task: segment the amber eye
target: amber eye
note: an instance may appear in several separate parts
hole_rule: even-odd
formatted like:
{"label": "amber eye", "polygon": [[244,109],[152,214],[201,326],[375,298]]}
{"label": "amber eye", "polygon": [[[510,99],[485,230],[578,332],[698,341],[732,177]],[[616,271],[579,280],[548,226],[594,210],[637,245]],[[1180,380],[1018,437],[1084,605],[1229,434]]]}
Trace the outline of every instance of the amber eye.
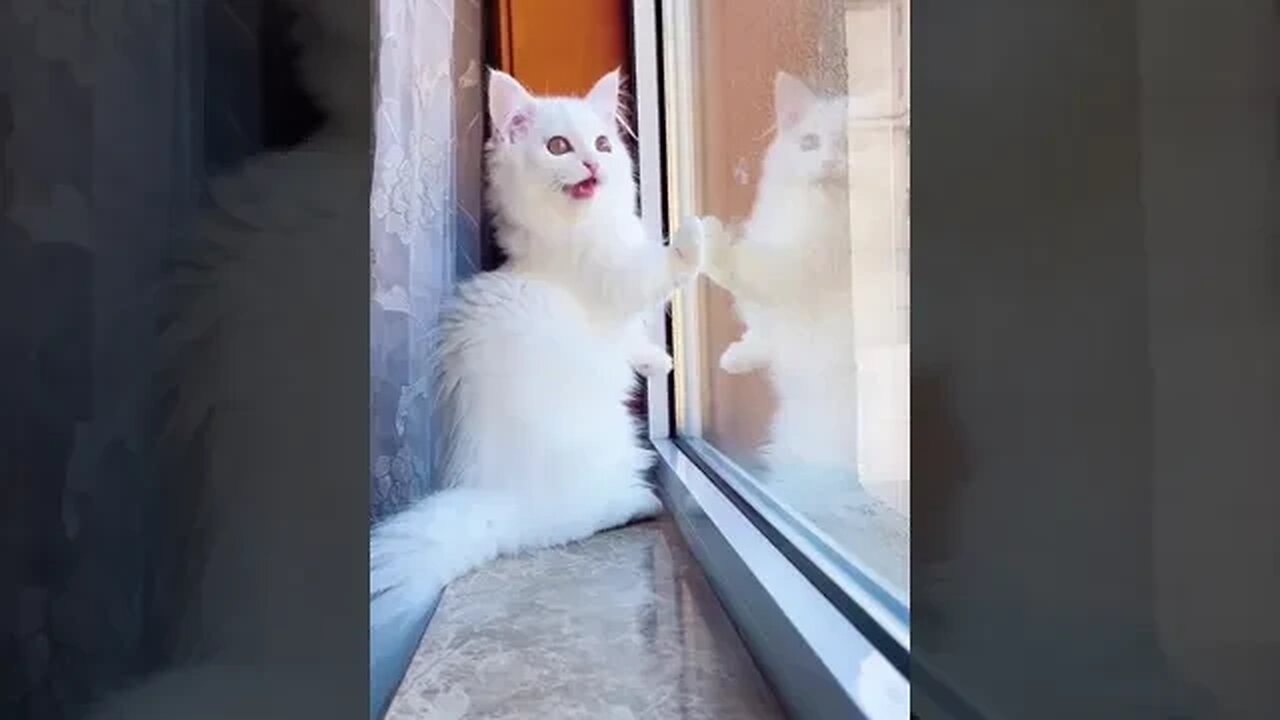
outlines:
{"label": "amber eye", "polygon": [[608,138],[602,135],[596,138],[595,143],[595,147],[598,152],[610,153],[612,149],[611,144]]}
{"label": "amber eye", "polygon": [[546,146],[547,150],[553,155],[560,156],[573,150],[572,146],[568,140],[562,136],[554,136],[547,141]]}
{"label": "amber eye", "polygon": [[804,151],[811,151],[817,149],[820,144],[820,139],[816,133],[807,133],[800,138],[800,148]]}

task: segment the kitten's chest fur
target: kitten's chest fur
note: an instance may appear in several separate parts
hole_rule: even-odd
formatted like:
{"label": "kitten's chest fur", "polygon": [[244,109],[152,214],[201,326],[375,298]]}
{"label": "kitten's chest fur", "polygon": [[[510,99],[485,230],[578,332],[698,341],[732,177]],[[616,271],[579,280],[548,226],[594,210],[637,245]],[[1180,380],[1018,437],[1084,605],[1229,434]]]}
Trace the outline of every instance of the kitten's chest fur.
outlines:
{"label": "kitten's chest fur", "polygon": [[616,386],[620,375],[630,379],[626,348],[643,329],[640,316],[627,317],[594,300],[591,293],[568,282],[562,274],[513,268],[509,273],[524,282],[533,295],[540,296],[543,313],[540,319],[541,327],[529,327],[528,332],[544,332],[564,343],[561,354],[566,369],[570,368],[581,378],[602,377],[609,386]]}
{"label": "kitten's chest fur", "polygon": [[789,287],[768,303],[738,302],[739,311],[748,327],[760,329],[770,340],[775,366],[805,368],[828,367],[845,362],[852,357],[853,322],[851,272],[851,246],[847,204],[840,198],[811,196],[798,198],[778,193],[766,194],[748,222],[743,242],[767,244],[780,261],[790,266],[785,272],[802,282],[793,286],[779,280],[775,287]]}
{"label": "kitten's chest fur", "polygon": [[787,317],[812,324],[833,313],[849,313],[851,305],[851,248],[847,209],[832,203],[787,204],[780,199],[760,207],[748,222],[743,242],[771,246],[771,253],[790,266],[786,272],[804,281],[800,284],[780,294],[767,307],[769,314]]}

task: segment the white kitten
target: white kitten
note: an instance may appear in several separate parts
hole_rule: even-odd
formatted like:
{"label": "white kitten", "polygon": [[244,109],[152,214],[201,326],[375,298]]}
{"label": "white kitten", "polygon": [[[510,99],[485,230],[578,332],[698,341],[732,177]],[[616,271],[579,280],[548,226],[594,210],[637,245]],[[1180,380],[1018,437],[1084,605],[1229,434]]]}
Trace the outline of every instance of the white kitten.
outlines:
{"label": "white kitten", "polygon": [[645,339],[640,319],[697,271],[701,260],[701,226],[696,219],[686,220],[668,248],[647,237],[636,214],[632,162],[617,132],[618,73],[607,73],[584,98],[534,97],[510,76],[493,70],[488,83],[493,136],[488,147],[489,195],[495,215],[498,239],[510,258],[504,268],[464,281],[441,314],[436,365],[437,409],[447,434],[439,438],[437,470],[445,488],[375,528],[371,543],[371,591],[390,616],[419,609],[443,584],[497,555],[567,542],[659,511],[659,503],[644,478],[652,457],[637,439],[637,425],[624,404],[635,385],[632,365],[654,372],[669,370],[669,357]]}
{"label": "white kitten", "polygon": [[[856,409],[854,341],[852,307],[847,138],[848,98],[820,98],[798,79],[782,71],[775,78],[776,133],[766,153],[752,213],[740,231],[731,233],[711,223],[708,229],[706,274],[735,295],[737,310],[748,330],[721,355],[720,366],[731,374],[768,367],[778,401],[764,455],[778,480],[825,477],[824,482],[848,484],[848,473],[853,472]],[[830,497],[821,493],[811,493],[815,498]]]}
{"label": "white kitten", "polygon": [[830,301],[833,293],[849,297],[849,250],[846,98],[819,98],[798,79],[782,71],[775,78],[776,134],[764,157],[754,208],[743,228],[731,237],[712,224],[707,274],[736,295],[739,314],[748,328],[740,340],[730,345],[721,358],[721,367],[732,374],[765,367],[777,342],[770,339],[768,325],[792,319],[778,314],[805,312],[795,319],[806,325],[813,306]]}

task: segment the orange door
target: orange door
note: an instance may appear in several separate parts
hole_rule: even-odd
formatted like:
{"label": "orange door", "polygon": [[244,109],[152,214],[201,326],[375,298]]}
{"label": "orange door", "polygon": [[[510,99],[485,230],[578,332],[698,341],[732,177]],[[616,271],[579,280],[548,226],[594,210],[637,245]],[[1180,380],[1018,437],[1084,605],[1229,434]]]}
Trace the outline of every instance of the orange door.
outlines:
{"label": "orange door", "polygon": [[583,94],[602,75],[612,69],[627,66],[629,57],[630,3],[626,0],[493,0],[491,27],[494,33],[492,62],[497,67],[513,75],[536,94]]}

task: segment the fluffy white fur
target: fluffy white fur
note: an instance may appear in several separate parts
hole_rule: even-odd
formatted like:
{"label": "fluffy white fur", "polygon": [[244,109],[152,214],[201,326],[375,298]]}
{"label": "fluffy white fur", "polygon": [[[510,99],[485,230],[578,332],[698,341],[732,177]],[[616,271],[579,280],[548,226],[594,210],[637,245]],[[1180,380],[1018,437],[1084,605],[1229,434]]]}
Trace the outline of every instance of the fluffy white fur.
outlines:
{"label": "fluffy white fur", "polygon": [[[855,471],[856,390],[851,278],[850,203],[847,143],[848,98],[819,98],[800,80],[782,71],[775,78],[776,134],[767,150],[752,212],[741,229],[724,229],[713,223],[708,228],[706,273],[735,296],[737,310],[747,329],[742,338],[730,345],[720,358],[721,367],[732,374],[767,368],[778,401],[763,454],[779,484],[849,484],[849,474]],[[789,494],[799,503],[809,498],[821,506],[832,494],[808,487]]]}
{"label": "fluffy white fur", "polygon": [[[697,219],[686,219],[668,247],[646,236],[636,212],[632,162],[617,131],[618,73],[607,73],[584,98],[534,97],[510,76],[493,70],[489,88],[493,137],[488,146],[489,191],[499,241],[510,257],[505,267],[465,281],[442,313],[437,346],[436,404],[443,426],[438,467],[445,488],[376,528],[371,541],[372,592],[388,616],[419,610],[443,584],[497,555],[572,541],[659,511],[659,503],[644,478],[652,460],[624,403],[635,388],[634,366],[651,373],[669,371],[669,357],[646,340],[641,319],[700,268],[702,227]],[[571,188],[592,176],[599,180],[591,197],[574,197]],[[554,137],[566,139],[572,150],[554,155],[547,142]]]}

